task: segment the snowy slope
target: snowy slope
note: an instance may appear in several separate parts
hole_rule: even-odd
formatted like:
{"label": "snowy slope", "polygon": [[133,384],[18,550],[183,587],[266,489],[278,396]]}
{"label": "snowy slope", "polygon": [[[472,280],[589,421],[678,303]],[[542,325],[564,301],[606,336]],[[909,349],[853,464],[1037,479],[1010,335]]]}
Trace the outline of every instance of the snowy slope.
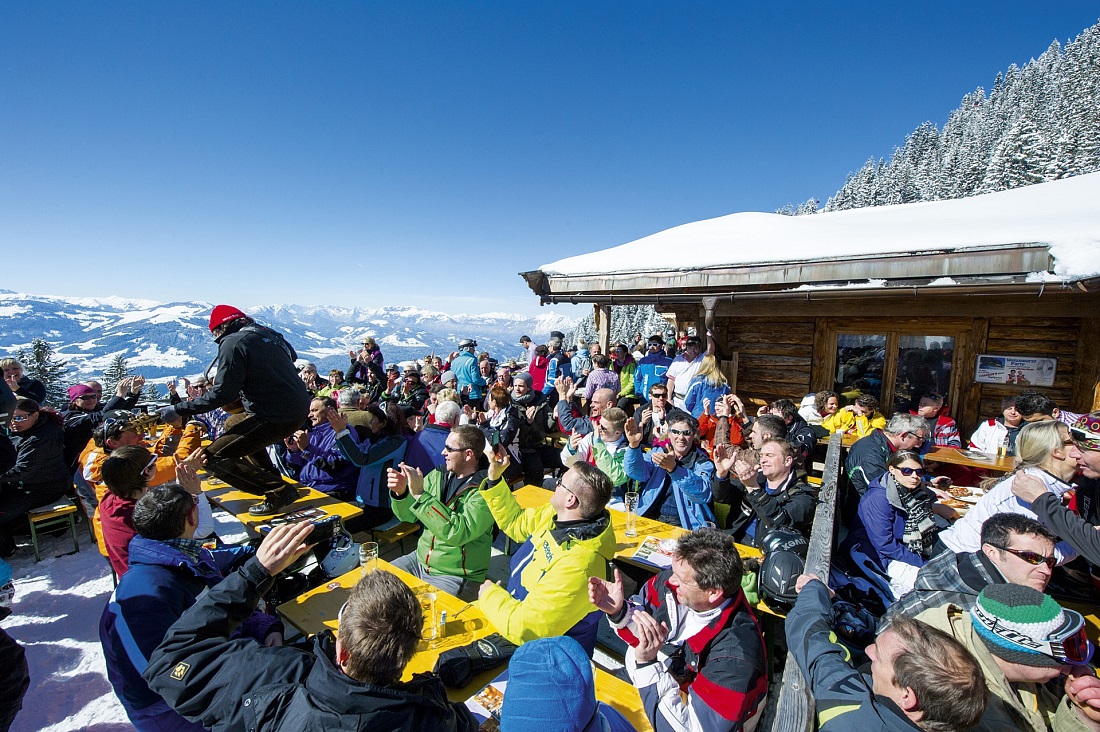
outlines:
{"label": "snowy slope", "polygon": [[[152,379],[201,373],[217,352],[206,325],[212,304],[203,302],[162,303],[113,297],[83,298],[44,296],[0,290],[0,353],[13,353],[37,337],[45,338],[79,375],[86,377],[101,373],[115,355],[122,354],[132,369]],[[323,370],[347,367],[349,353],[368,334],[380,342],[388,362],[419,358],[429,353],[449,354],[461,338],[476,337],[481,347],[498,357],[510,358],[519,354],[518,338],[526,333],[537,340],[547,338],[550,331],[573,329],[577,320],[549,312],[534,318],[504,313],[472,314],[447,314],[410,307],[390,307],[374,309],[287,305],[263,305],[243,309],[256,320],[285,334],[303,359],[314,361]]]}

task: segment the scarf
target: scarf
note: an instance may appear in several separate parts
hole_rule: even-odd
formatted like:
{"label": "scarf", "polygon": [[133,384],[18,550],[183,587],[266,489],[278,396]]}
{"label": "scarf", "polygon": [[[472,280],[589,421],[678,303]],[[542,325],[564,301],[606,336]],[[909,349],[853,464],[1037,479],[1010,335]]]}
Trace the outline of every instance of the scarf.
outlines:
{"label": "scarf", "polygon": [[932,518],[933,495],[922,487],[909,491],[900,486],[891,474],[887,473],[885,488],[889,504],[906,515],[903,534],[901,541],[910,550],[927,558],[939,530]]}

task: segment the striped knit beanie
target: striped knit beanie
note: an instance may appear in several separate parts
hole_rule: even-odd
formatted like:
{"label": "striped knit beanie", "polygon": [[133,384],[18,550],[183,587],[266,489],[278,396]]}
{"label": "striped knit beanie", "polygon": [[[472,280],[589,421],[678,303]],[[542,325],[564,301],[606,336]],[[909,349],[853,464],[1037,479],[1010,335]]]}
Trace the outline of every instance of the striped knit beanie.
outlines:
{"label": "striped knit beanie", "polygon": [[1007,661],[1035,667],[1059,667],[1063,664],[1040,649],[1045,647],[1045,641],[1072,622],[1061,606],[1052,598],[1030,587],[1013,584],[991,584],[981,591],[971,612],[972,625],[990,652]]}

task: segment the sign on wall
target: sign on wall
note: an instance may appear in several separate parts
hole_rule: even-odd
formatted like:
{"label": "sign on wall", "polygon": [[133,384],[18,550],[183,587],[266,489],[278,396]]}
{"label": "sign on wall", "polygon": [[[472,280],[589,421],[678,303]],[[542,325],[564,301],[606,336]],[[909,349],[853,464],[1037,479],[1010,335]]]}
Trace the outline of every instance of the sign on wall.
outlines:
{"label": "sign on wall", "polygon": [[1012,356],[981,354],[977,359],[975,381],[979,383],[1020,385],[1049,387],[1053,385],[1057,367],[1057,358]]}

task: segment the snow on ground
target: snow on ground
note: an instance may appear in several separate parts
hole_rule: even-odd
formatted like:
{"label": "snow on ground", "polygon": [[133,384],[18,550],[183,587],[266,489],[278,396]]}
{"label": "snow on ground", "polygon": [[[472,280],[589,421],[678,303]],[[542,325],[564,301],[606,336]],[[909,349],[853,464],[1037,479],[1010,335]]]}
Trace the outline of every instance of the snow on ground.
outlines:
{"label": "snow on ground", "polygon": [[[90,539],[86,522],[77,525],[80,553],[73,553],[71,533],[55,536],[40,536],[42,562],[36,563],[28,537],[16,537],[22,548],[8,561],[12,565],[15,594],[12,615],[1,624],[5,631],[25,647],[32,683],[10,732],[134,732],[108,680],[98,633],[100,617],[113,589],[109,566]],[[248,540],[243,524],[222,510],[213,512],[216,533],[229,545]]]}
{"label": "snow on ground", "polygon": [[3,622],[4,630],[26,648],[31,681],[22,709],[11,728],[12,732],[129,732],[133,730],[107,679],[98,633],[99,618],[113,588],[108,565],[90,540],[86,522],[76,526],[81,552],[64,556],[72,550],[72,537],[67,533],[56,537],[40,536],[42,561],[36,564],[28,537],[19,539],[23,545],[11,559],[15,592],[12,615]]}

